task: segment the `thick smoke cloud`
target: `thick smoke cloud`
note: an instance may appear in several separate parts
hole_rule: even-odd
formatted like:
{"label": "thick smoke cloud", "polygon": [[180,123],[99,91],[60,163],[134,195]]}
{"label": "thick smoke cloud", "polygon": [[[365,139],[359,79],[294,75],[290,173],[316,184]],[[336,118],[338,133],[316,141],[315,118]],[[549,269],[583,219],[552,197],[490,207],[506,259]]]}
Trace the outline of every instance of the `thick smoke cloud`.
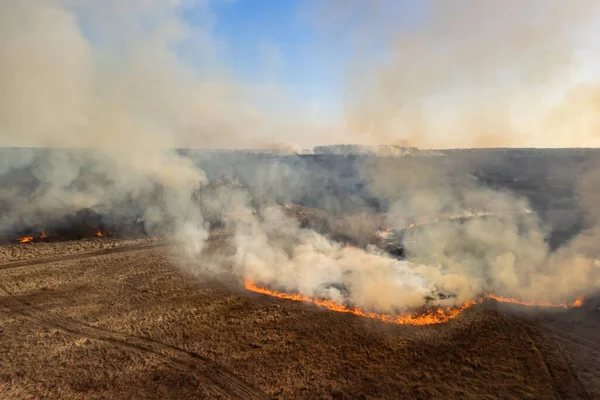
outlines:
{"label": "thick smoke cloud", "polygon": [[[301,228],[278,207],[295,198],[319,196],[321,189],[310,185],[310,171],[275,162],[255,173],[237,174],[253,184],[244,189],[232,179],[213,180],[191,160],[170,149],[177,147],[268,147],[299,151],[292,142],[301,135],[317,136],[318,129],[302,122],[302,112],[295,113],[282,87],[242,85],[232,79],[219,54],[225,46],[212,32],[214,20],[208,3],[199,1],[139,1],[45,0],[30,2],[7,0],[0,7],[0,142],[5,146],[84,148],[88,151],[21,149],[0,160],[3,182],[16,176],[36,183],[26,191],[8,185],[0,193],[0,206],[11,211],[0,218],[2,228],[19,223],[30,225],[82,209],[109,210],[117,218],[142,219],[150,231],[163,229],[187,241],[192,260],[201,252],[213,220],[235,230],[235,255],[230,259],[235,275],[277,288],[346,302],[368,309],[387,312],[420,306],[433,289],[458,295],[445,302],[461,302],[488,290],[533,300],[561,300],[598,289],[599,275],[593,239],[598,237],[596,175],[583,176],[578,195],[588,214],[589,229],[553,254],[545,243],[546,229],[529,209],[527,202],[511,194],[484,188],[475,182],[456,184],[445,171],[422,162],[397,170],[384,159],[372,158],[360,166],[360,177],[375,197],[389,205],[386,226],[400,226],[432,219],[486,213],[496,217],[468,221],[460,226],[449,222],[409,234],[406,245],[412,261],[398,261],[376,248],[348,248],[313,230]],[[391,61],[361,56],[372,43],[371,31],[390,3],[361,14],[367,18],[355,29],[360,47],[356,49],[356,62],[347,66],[346,109],[327,140],[352,141],[358,137],[370,144],[406,143],[439,147],[546,144],[566,144],[565,134],[547,142],[539,127],[550,126],[567,131],[583,106],[590,111],[592,125],[575,125],[582,143],[595,136],[596,89],[583,85],[567,91],[580,107],[558,101],[550,105],[563,124],[556,125],[543,109],[529,107],[554,88],[549,77],[565,78],[575,70],[574,35],[595,16],[596,2],[583,1],[571,6],[563,2],[428,2],[423,6],[427,13],[406,32],[397,32],[385,23],[376,38],[393,50]],[[346,213],[344,195],[327,194],[326,205],[333,214]],[[182,9],[193,6],[203,17],[202,25],[191,27],[181,16]],[[366,223],[350,233],[360,240],[378,225]],[[366,3],[344,2],[342,7],[351,15]],[[226,170],[228,161],[213,159],[213,170]],[[198,268],[220,273],[219,265],[205,266],[198,258]],[[191,55],[200,61],[200,70],[189,65]],[[525,106],[515,121],[512,108]],[[280,104],[271,115],[264,113],[275,102]]]}
{"label": "thick smoke cloud", "polygon": [[[137,149],[179,147],[214,148],[255,148],[258,143],[263,147],[286,141],[276,134],[284,132],[291,136],[302,131],[301,122],[305,117],[283,88],[276,85],[242,84],[232,78],[225,53],[227,45],[214,32],[215,17],[210,10],[211,2],[198,0],[180,1],[134,1],[48,0],[25,2],[11,0],[2,3],[1,30],[2,36],[0,85],[3,89],[0,98],[0,137],[4,145],[46,147],[82,147],[110,149],[110,153],[119,150],[124,153]],[[187,23],[184,14],[192,9],[194,14],[194,26]],[[265,109],[271,111],[275,106],[278,113],[265,114]]]}
{"label": "thick smoke cloud", "polygon": [[[86,148],[90,151],[37,151],[29,161],[30,172],[39,184],[29,193],[3,193],[4,205],[12,211],[1,219],[4,227],[24,218],[30,220],[53,217],[86,208],[115,205],[125,198],[143,199],[151,196],[160,185],[163,199],[161,208],[147,206],[143,216],[149,225],[171,222],[175,231],[195,231],[194,237],[202,239],[206,236],[204,223],[190,200],[192,192],[205,180],[205,173],[168,149],[177,146],[198,120],[213,124],[226,120],[222,100],[210,105],[208,99],[226,98],[230,91],[203,84],[171,49],[187,37],[186,26],[179,17],[175,3],[156,1],[134,2],[109,1],[105,2],[44,0],[37,2],[6,1],[2,3],[0,21],[1,48],[0,55],[0,139],[5,146],[65,148]],[[26,166],[26,159],[2,160],[5,171]],[[203,113],[213,116],[211,120],[196,117]],[[120,210],[122,218],[134,210]]]}
{"label": "thick smoke cloud", "polygon": [[599,60],[593,56],[599,50],[594,40],[600,9],[598,2],[585,0],[573,4],[559,0],[457,1],[384,1],[369,2],[353,1],[310,2],[310,14],[317,16],[316,23],[331,45],[346,37],[350,51],[345,71],[344,102],[340,141],[348,134],[356,141],[367,144],[408,144],[422,148],[505,147],[546,147],[595,146],[599,144],[597,130],[590,126],[597,117],[597,77]]}
{"label": "thick smoke cloud", "polygon": [[[561,302],[596,293],[600,287],[600,255],[595,243],[598,237],[597,226],[592,218],[587,218],[590,227],[557,250],[552,252],[547,242],[550,228],[537,217],[526,200],[507,192],[494,191],[471,182],[455,183],[442,171],[434,172],[435,180],[417,179],[419,168],[393,169],[390,160],[374,159],[365,171],[379,176],[363,176],[381,198],[395,197],[383,226],[405,227],[412,223],[435,222],[424,229],[407,229],[404,241],[409,261],[398,261],[375,247],[358,248],[345,246],[309,229],[300,229],[297,222],[275,207],[262,208],[258,215],[242,203],[231,216],[236,225],[236,253],[232,260],[235,273],[243,279],[255,281],[277,289],[336,301],[382,312],[394,312],[419,306],[436,293],[453,294],[452,298],[432,301],[441,304],[459,304],[485,293],[494,293],[528,300]],[[344,226],[344,234],[358,240],[371,237],[381,222],[371,213],[371,224],[362,222],[359,215]],[[589,212],[596,210],[593,198],[595,191],[585,184],[579,191],[580,205]]]}
{"label": "thick smoke cloud", "polygon": [[247,279],[268,284],[285,290],[299,292],[305,295],[328,298],[341,303],[349,303],[372,309],[383,311],[393,311],[399,307],[416,307],[422,305],[424,297],[429,292],[427,280],[421,276],[406,263],[394,260],[382,252],[375,249],[363,250],[349,247],[331,241],[312,230],[300,229],[294,221],[284,215],[280,208],[269,207],[264,210],[260,219],[243,208],[236,215],[236,254],[234,258],[235,272]]}

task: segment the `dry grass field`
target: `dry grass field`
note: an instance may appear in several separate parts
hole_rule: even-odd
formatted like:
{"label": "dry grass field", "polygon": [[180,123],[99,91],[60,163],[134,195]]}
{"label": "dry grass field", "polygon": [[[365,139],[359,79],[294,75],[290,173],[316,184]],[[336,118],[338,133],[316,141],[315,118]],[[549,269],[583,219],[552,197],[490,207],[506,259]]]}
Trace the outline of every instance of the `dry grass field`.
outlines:
{"label": "dry grass field", "polygon": [[448,324],[420,327],[390,325],[365,318],[322,310],[315,306],[246,292],[238,282],[215,281],[189,272],[209,261],[210,254],[227,250],[226,239],[211,240],[205,256],[186,269],[176,267],[171,258],[177,246],[159,241],[122,241],[104,238],[72,242],[1,246],[0,250],[0,399],[119,399],[286,398],[318,399],[441,398],[490,399],[600,399],[600,304],[593,299],[580,309],[554,313],[539,313],[488,301],[469,310]]}

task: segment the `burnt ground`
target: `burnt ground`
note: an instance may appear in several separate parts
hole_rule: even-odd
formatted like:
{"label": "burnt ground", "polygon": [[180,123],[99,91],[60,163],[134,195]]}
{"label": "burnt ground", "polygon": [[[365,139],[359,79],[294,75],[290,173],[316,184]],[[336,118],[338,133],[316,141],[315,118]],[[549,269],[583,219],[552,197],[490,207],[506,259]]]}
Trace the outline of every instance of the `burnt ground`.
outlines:
{"label": "burnt ground", "polygon": [[[467,398],[600,399],[600,310],[600,301],[586,304],[584,309],[548,314],[532,312],[491,302],[475,307],[448,324],[424,327],[394,326],[368,319],[326,311],[313,306],[244,292],[235,281],[225,284],[189,274],[209,262],[205,257],[180,269],[172,261],[174,245],[162,242],[109,245],[110,240],[95,239],[90,241],[16,245],[0,247],[3,259],[0,268],[0,398],[98,399],[301,398],[309,399],[352,398]],[[226,239],[212,240],[207,253],[227,249]]]}

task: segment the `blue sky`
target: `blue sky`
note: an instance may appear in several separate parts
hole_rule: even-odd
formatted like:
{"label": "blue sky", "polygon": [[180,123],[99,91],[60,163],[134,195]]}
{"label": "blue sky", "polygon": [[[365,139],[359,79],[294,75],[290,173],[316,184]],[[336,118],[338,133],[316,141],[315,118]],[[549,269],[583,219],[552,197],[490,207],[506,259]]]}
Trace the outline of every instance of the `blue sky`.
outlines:
{"label": "blue sky", "polygon": [[[226,64],[232,71],[237,82],[253,84],[273,84],[285,86],[287,94],[303,104],[317,102],[326,114],[338,114],[352,49],[356,50],[355,35],[359,33],[367,12],[376,12],[381,21],[375,33],[372,25],[368,24],[370,43],[369,53],[374,57],[386,57],[385,41],[377,42],[377,38],[392,36],[392,32],[405,27],[409,28],[418,18],[423,9],[419,1],[406,0],[395,2],[382,2],[383,8],[374,10],[368,2],[353,1],[352,7],[339,7],[339,2],[321,2],[317,0],[217,0],[209,3],[214,20],[213,35],[224,47],[222,57],[226,60]],[[199,24],[204,14],[198,15],[198,10],[188,9],[184,13],[184,18],[192,25]]]}
{"label": "blue sky", "polygon": [[[321,38],[315,24],[305,12],[308,2],[300,0],[238,0],[213,3],[212,11],[216,17],[214,33],[219,40],[226,44],[225,56],[238,82],[253,84],[274,84],[287,86],[286,92],[295,96],[297,101],[305,103],[312,101],[327,102],[331,107],[340,89],[339,68],[345,57],[342,43],[335,49],[329,49],[320,42]],[[193,23],[193,14],[185,16]]]}
{"label": "blue sky", "polygon": [[[86,37],[100,49],[106,40],[108,52],[126,48],[127,30],[132,27],[137,31],[132,37],[151,37],[144,44],[160,48],[164,43],[156,44],[152,38],[153,23],[162,24],[160,35],[181,62],[195,70],[200,81],[239,84],[242,89],[234,98],[262,117],[273,119],[278,131],[282,121],[309,131],[302,123],[325,127],[328,132],[359,133],[371,140],[387,142],[416,136],[427,145],[444,140],[458,142],[453,137],[466,130],[465,144],[482,131],[513,130],[532,138],[530,131],[537,131],[542,141],[546,114],[577,84],[596,79],[600,66],[596,41],[598,27],[594,6],[574,8],[559,0],[534,0],[524,3],[544,13],[532,14],[518,3],[421,0],[133,0],[126,2],[113,0],[117,4],[145,5],[126,9],[139,12],[131,19],[125,19],[123,28],[113,25],[125,14],[121,7],[97,6],[108,16],[96,18],[97,12],[83,13],[80,23]],[[174,21],[183,35],[169,35]],[[86,0],[81,4],[108,4]],[[297,141],[308,140],[302,133]],[[233,104],[229,98],[223,108]]]}
{"label": "blue sky", "polygon": [[[552,144],[568,145],[600,143],[598,101],[600,90],[600,50],[597,39],[600,28],[600,2],[586,1],[573,5],[562,0],[530,0],[522,2],[451,0],[70,0],[28,1],[0,1],[8,18],[0,27],[7,44],[0,53],[9,100],[1,111],[16,131],[71,132],[73,126],[96,126],[116,130],[111,124],[139,125],[141,131],[174,132],[173,140],[217,143],[224,132],[239,135],[250,144],[290,142],[305,146],[327,142],[382,143],[410,142],[418,146],[549,145],[550,131],[555,132]],[[104,118],[115,113],[120,118]]]}
{"label": "blue sky", "polygon": [[[300,15],[301,2],[297,0],[280,1],[266,0],[239,0],[234,2],[216,3],[213,10],[217,18],[215,33],[217,37],[224,38],[238,78],[243,81],[253,82],[277,79],[286,81],[290,80],[303,84],[311,84],[319,66],[323,67],[316,56],[314,46],[316,38],[314,30]],[[275,67],[279,67],[281,71],[274,71]],[[279,63],[283,65],[269,65]],[[282,75],[276,77],[278,72]]]}

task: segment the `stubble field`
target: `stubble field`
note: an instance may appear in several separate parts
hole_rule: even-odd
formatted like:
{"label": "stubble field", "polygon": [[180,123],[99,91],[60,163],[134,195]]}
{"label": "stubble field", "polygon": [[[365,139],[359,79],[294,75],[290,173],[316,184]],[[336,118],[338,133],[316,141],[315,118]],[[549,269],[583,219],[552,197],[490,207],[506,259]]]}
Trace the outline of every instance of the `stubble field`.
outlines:
{"label": "stubble field", "polygon": [[209,262],[212,255],[229,251],[227,238],[212,238],[201,260],[182,268],[171,261],[178,245],[162,241],[133,241],[120,243],[115,239],[97,239],[72,242],[2,246],[0,272],[0,398],[50,398],[73,399],[86,398],[178,398],[425,398],[524,398],[600,398],[600,343],[600,301],[590,298],[583,308],[557,312],[527,310],[487,301],[471,309],[449,323],[424,327],[396,326],[356,316],[331,312],[311,305],[244,292],[239,282],[204,278],[197,273],[200,263]]}

